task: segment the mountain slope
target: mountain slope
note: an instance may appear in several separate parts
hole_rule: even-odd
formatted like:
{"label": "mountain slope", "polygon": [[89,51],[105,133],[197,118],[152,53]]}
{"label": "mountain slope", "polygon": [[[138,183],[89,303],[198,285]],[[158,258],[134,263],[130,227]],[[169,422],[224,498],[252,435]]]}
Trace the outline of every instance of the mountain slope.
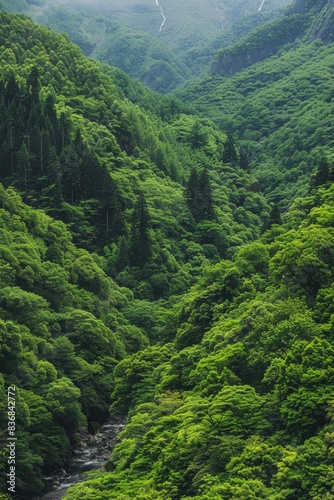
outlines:
{"label": "mountain slope", "polygon": [[242,248],[233,261],[223,260],[214,266],[206,268],[198,282],[182,299],[176,310],[175,341],[166,347],[147,349],[121,362],[115,370],[115,388],[111,410],[113,415],[121,414],[130,406],[128,422],[112,455],[106,471],[95,473],[90,480],[70,489],[65,500],[84,498],[127,500],[133,499],[236,500],[242,498],[256,499],[293,498],[304,500],[331,498],[334,486],[332,459],[333,412],[332,403],[334,382],[333,359],[333,266],[334,262],[333,201],[333,184],[324,181],[306,198],[297,199],[287,214],[285,225],[273,224],[260,240]]}
{"label": "mountain slope", "polygon": [[[67,37],[54,34],[23,17],[0,12],[0,62],[2,73],[0,85],[0,137],[1,181],[7,189],[1,187],[2,212],[1,297],[1,405],[5,400],[5,389],[10,385],[17,387],[19,452],[18,493],[26,496],[40,494],[45,486],[44,475],[64,464],[73,442],[75,429],[89,425],[94,428],[106,417],[113,385],[113,370],[120,360],[148,345],[171,340],[174,321],[173,306],[208,264],[217,262],[243,243],[257,238],[268,218],[269,207],[258,190],[257,180],[248,173],[233,143],[211,122],[182,111],[179,101],[154,94],[122,73],[84,57],[79,48],[70,43]],[[0,451],[1,469],[6,469],[6,452]],[[1,474],[1,491],[6,492],[5,476]],[[1,430],[6,428],[5,415],[1,411]]]}
{"label": "mountain slope", "polygon": [[[28,13],[36,22],[43,24],[60,33],[66,32],[72,41],[80,46],[85,54],[107,62],[118,67],[134,77],[140,78],[144,84],[163,93],[170,91],[192,76],[207,71],[219,43],[231,43],[251,29],[278,13],[273,9],[286,4],[288,0],[283,0],[277,4],[267,0],[262,10],[258,12],[259,4],[258,0],[253,0],[248,4],[243,3],[215,2],[210,3],[199,1],[183,5],[175,4],[172,0],[162,7],[168,11],[168,18],[160,32],[158,28],[163,24],[159,7],[152,1],[136,4],[129,0],[120,4],[113,2],[112,6],[102,2],[92,5],[88,2],[78,1],[73,9],[73,2],[52,2],[37,0],[33,2],[10,5],[6,0],[2,0],[2,6],[10,10]],[[249,16],[246,20],[242,16]]]}
{"label": "mountain slope", "polygon": [[230,78],[215,73],[205,78],[193,88],[184,91],[178,95],[190,102],[201,112],[219,122],[224,130],[233,130],[235,139],[240,140],[251,156],[253,168],[270,200],[281,203],[281,207],[286,207],[296,195],[306,194],[310,175],[319,161],[322,154],[331,154],[333,146],[333,135],[331,115],[332,89],[331,91],[333,47],[331,43],[327,44],[318,39],[312,41],[315,32],[314,27],[319,23],[324,11],[330,6],[328,1],[326,6],[318,5],[301,14],[293,13],[258,29],[254,34],[237,43],[235,51],[233,46],[228,51],[233,62],[233,53],[237,53],[235,67],[241,71],[241,67],[237,68],[240,49],[249,47],[251,43],[262,43],[263,38],[257,42],[256,33],[262,35],[266,29],[273,28],[279,23],[284,29],[295,16],[306,16],[305,37],[280,49],[278,54],[239,72]]}
{"label": "mountain slope", "polygon": [[[68,1],[63,0],[58,3],[63,7],[75,4],[76,9],[87,8],[94,13],[99,12],[112,20],[116,20],[133,29],[142,31],[160,39],[177,53],[181,52],[192,46],[200,44],[220,34],[221,30],[229,27],[246,15],[257,13],[262,1],[250,0],[246,2],[242,0],[195,0],[191,2],[179,2],[175,0],[162,0],[161,5],[166,20],[163,29],[159,32],[163,19],[159,8],[154,0],[143,0],[139,3],[133,0],[122,0],[113,1],[112,4],[97,0],[92,7],[91,2],[83,0]],[[267,12],[289,4],[290,0],[266,0],[262,10]]]}

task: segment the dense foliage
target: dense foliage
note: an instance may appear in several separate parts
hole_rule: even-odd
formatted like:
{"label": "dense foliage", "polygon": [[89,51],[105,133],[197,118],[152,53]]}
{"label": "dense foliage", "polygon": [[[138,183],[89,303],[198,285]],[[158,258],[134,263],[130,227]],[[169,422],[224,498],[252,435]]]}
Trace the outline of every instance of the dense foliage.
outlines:
{"label": "dense foliage", "polygon": [[130,404],[129,422],[112,454],[109,466],[110,473],[95,474],[95,478],[74,488],[66,496],[69,500],[80,497],[101,499],[160,498],[166,499],[189,498],[248,498],[325,499],[333,496],[333,374],[334,351],[332,346],[334,329],[333,288],[334,241],[333,222],[333,185],[326,183],[314,189],[306,199],[297,199],[286,216],[284,225],[273,224],[258,241],[243,247],[232,262],[226,260],[205,269],[197,284],[185,295],[174,311],[177,319],[174,327],[175,341],[167,346],[146,349],[122,361],[115,370],[115,387],[111,412],[123,414]]}
{"label": "dense foliage", "polygon": [[333,206],[333,185],[325,182],[312,190],[307,198],[297,199],[286,216],[284,225],[273,224],[258,241],[243,247],[232,261],[225,260],[205,269],[197,284],[184,296],[176,308],[175,341],[169,345],[146,349],[122,361],[115,370],[115,387],[111,409],[113,414],[123,414],[130,404],[129,422],[112,454],[108,468],[112,472],[101,474],[68,492],[67,499],[188,499],[238,499],[242,498],[319,499],[331,498],[334,492],[332,455],[333,451],[333,302],[334,257]]}
{"label": "dense foliage", "polygon": [[7,491],[6,389],[13,384],[17,389],[17,494],[29,497],[41,494],[45,488],[45,475],[64,465],[80,429],[96,430],[110,413],[114,418],[127,415],[127,423],[103,471],[91,472],[88,480],[67,491],[67,500],[205,500],[214,499],[327,500],[334,496],[333,444],[334,440],[334,340],[334,178],[332,112],[333,45],[302,38],[281,49],[280,38],[284,30],[311,29],[307,11],[302,17],[294,13],[265,25],[230,49],[229,54],[260,47],[269,28],[281,30],[271,34],[278,54],[231,77],[214,74],[181,92],[188,106],[174,96],[159,96],[115,68],[89,60],[67,37],[55,34],[25,18],[0,11],[0,419],[0,496]]}
{"label": "dense foliage", "polygon": [[[217,73],[213,73],[194,85],[183,90],[179,96],[196,107],[199,111],[217,122],[223,130],[230,131],[248,153],[253,170],[269,200],[279,204],[285,210],[296,196],[306,195],[311,174],[319,163],[323,154],[331,156],[333,149],[332,103],[333,53],[333,44],[310,36],[320,10],[320,17],[328,15],[326,2],[306,2],[308,9],[303,15],[292,13],[259,28],[236,44],[223,51],[223,55],[219,56],[214,66],[219,72],[224,61],[230,63],[238,71],[231,77]],[[304,25],[304,37],[290,44],[284,45]],[[280,49],[273,57],[267,57],[277,42]],[[262,62],[257,62],[257,50],[261,55]],[[269,53],[261,52],[265,46]]]}
{"label": "dense foliage", "polygon": [[[144,347],[148,342],[140,329],[131,325],[121,312],[133,298],[132,293],[116,285],[104,272],[100,258],[74,246],[70,234],[62,222],[54,220],[41,211],[37,211],[26,206],[12,188],[6,190],[1,186],[1,248],[0,267],[1,271],[0,298],[1,323],[0,348],[2,405],[4,405],[4,390],[11,385],[18,387],[16,396],[18,459],[17,471],[20,490],[29,493],[38,493],[44,489],[43,475],[62,465],[69,452],[73,433],[79,427],[87,427],[87,420],[93,425],[106,419],[110,402],[110,389],[113,380],[112,369],[127,353]],[[6,453],[1,450],[1,490],[5,489]],[[7,427],[7,412],[1,410],[1,430]]]}
{"label": "dense foliage", "polygon": [[[56,35],[22,17],[17,17],[1,12],[1,32],[0,135],[1,180],[7,189],[1,188],[3,247],[1,258],[1,317],[3,322],[1,371],[4,391],[11,383],[19,387],[20,437],[20,466],[17,472],[22,493],[40,493],[44,487],[43,475],[64,463],[77,427],[92,426],[106,418],[113,384],[113,368],[128,354],[143,349],[147,344],[171,338],[174,315],[170,308],[210,262],[217,262],[236,247],[259,236],[269,212],[265,199],[257,192],[257,181],[235,161],[223,160],[225,136],[209,121],[183,113],[177,100],[155,96],[129,81],[125,75],[89,60],[65,37]],[[187,192],[191,172],[205,180],[204,198]],[[140,107],[128,100],[130,93],[134,102],[141,100]],[[251,229],[244,224],[249,218],[253,221]]]}

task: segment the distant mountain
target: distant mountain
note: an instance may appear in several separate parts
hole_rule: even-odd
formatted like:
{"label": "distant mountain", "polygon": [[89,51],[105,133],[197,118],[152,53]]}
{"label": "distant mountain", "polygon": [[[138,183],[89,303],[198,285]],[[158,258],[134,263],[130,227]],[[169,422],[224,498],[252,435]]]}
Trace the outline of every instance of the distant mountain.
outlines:
{"label": "distant mountain", "polygon": [[[190,48],[220,35],[223,30],[231,26],[245,16],[258,12],[261,5],[261,0],[196,0],[181,2],[177,0],[161,0],[159,3],[166,19],[163,29],[159,32],[162,21],[160,9],[155,0],[114,0],[110,2],[98,0],[93,4],[88,0],[60,0],[64,6],[85,6],[95,11],[99,11],[111,19],[116,20],[134,29],[141,30],[153,36],[157,36],[167,45],[178,53],[182,52]],[[290,4],[292,0],[265,0],[261,11],[265,13]]]}
{"label": "distant mountain", "polygon": [[10,11],[26,13],[39,23],[43,24],[60,33],[66,32],[72,41],[78,45],[86,55],[102,60],[123,70],[133,77],[139,78],[148,87],[163,93],[169,92],[185,82],[193,75],[197,76],[208,71],[217,48],[233,43],[253,29],[277,14],[277,9],[289,3],[289,0],[267,0],[259,13],[260,4],[259,0],[241,1],[209,1],[197,0],[193,2],[179,3],[174,0],[162,1],[161,8],[152,0],[148,0],[138,3],[131,0],[107,2],[98,1],[93,4],[85,0],[60,0],[56,1],[44,0],[0,0],[0,6]]}
{"label": "distant mountain", "polygon": [[194,105],[199,112],[214,119],[222,128],[231,132],[249,152],[254,170],[270,200],[279,202],[286,208],[295,196],[306,194],[311,173],[323,154],[332,154],[334,130],[332,125],[333,73],[332,69],[334,54],[332,23],[334,8],[332,0],[315,2],[296,0],[282,16],[264,24],[234,44],[220,51],[213,65],[211,74],[195,84],[179,92],[179,97]]}

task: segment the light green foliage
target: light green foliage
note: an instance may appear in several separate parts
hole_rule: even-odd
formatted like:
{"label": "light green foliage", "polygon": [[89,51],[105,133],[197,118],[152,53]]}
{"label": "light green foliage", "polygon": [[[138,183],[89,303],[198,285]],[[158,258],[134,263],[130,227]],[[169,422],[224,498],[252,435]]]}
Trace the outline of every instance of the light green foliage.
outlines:
{"label": "light green foliage", "polygon": [[[250,35],[223,50],[224,55],[215,64],[215,69],[219,72],[227,61],[234,69],[235,74],[229,78],[216,72],[204,77],[201,81],[178,92],[178,96],[195,106],[197,110],[219,123],[224,130],[233,131],[235,139],[251,152],[253,171],[260,182],[269,200],[279,204],[286,209],[296,196],[306,195],[308,183],[311,176],[321,162],[321,157],[331,153],[333,146],[331,122],[330,118],[332,94],[331,90],[333,46],[314,39],[310,43],[308,30],[314,22],[316,12],[310,10],[306,16],[300,16],[299,22],[294,16],[284,16],[261,27]],[[279,45],[285,44],[274,56],[268,57],[270,41],[273,37]],[[299,36],[306,36],[293,44],[286,44],[295,28],[300,30]],[[326,2],[320,2],[315,5],[315,10],[321,10]],[[282,35],[282,30],[287,30],[289,35]],[[311,8],[314,4],[309,4],[307,10]],[[249,68],[243,69],[250,64]]]}
{"label": "light green foliage", "polygon": [[[9,269],[9,275],[4,274],[1,291],[0,350],[1,370],[6,386],[13,384],[17,387],[18,453],[20,458],[17,471],[21,491],[26,492],[31,487],[37,492],[42,492],[44,487],[42,471],[46,474],[61,465],[70,448],[70,438],[77,427],[86,427],[88,419],[93,422],[107,417],[113,383],[112,370],[119,359],[127,355],[121,338],[126,337],[124,330],[129,323],[120,311],[132,296],[131,291],[119,288],[102,270],[100,258],[78,249],[72,244],[70,234],[64,224],[24,205],[13,191],[1,188],[1,234],[2,248],[0,260],[3,270]],[[108,301],[109,313],[113,310],[119,319],[110,330],[108,326],[104,307],[98,306],[99,300]],[[133,342],[130,348],[132,352],[141,347],[143,332],[138,328],[126,336],[137,335],[141,341]],[[1,421],[1,428],[8,424]],[[96,315],[89,311],[91,306]],[[87,293],[91,302],[87,301]]]}
{"label": "light green foliage", "polygon": [[[143,487],[148,484],[163,499],[267,498],[276,499],[298,497],[306,500],[331,497],[333,492],[333,470],[330,458],[333,444],[332,431],[333,372],[332,321],[329,315],[324,315],[329,324],[319,323],[319,314],[330,300],[332,276],[318,284],[317,293],[311,298],[299,287],[289,292],[285,283],[277,280],[277,271],[282,264],[282,254],[293,244],[302,251],[305,243],[309,256],[319,250],[323,259],[331,258],[330,248],[321,250],[330,236],[326,215],[332,189],[323,189],[308,198],[308,209],[295,229],[279,233],[274,242],[275,226],[264,234],[261,240],[239,249],[234,262],[223,262],[206,268],[198,282],[183,298],[178,308],[178,331],[172,355],[156,362],[152,378],[146,374],[153,369],[151,350],[138,354],[131,361],[125,360],[118,365],[114,410],[124,401],[132,401],[129,420],[111,457],[110,467],[114,472],[97,479],[90,484],[98,487],[98,498],[110,498],[108,492],[132,491],[136,498],[141,498],[139,491],[133,489],[135,480]],[[295,220],[296,206],[303,205],[300,199],[287,215],[287,221]],[[81,490],[74,488],[67,498],[77,498]]]}
{"label": "light green foliage", "polygon": [[310,225],[307,229],[303,229],[296,234],[295,232],[286,235],[284,250],[277,252],[270,264],[272,267],[274,276],[284,281],[294,289],[298,287],[302,289],[310,296],[315,296],[320,288],[330,284],[333,278],[332,273],[334,260],[333,249],[334,242],[332,229],[320,228]]}

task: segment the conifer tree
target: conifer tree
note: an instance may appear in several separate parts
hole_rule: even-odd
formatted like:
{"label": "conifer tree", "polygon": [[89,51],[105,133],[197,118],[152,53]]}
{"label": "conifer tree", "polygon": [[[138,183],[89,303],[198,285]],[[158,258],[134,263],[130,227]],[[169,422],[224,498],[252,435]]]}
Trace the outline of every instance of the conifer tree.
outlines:
{"label": "conifer tree", "polygon": [[61,205],[64,200],[63,198],[61,182],[61,168],[59,158],[58,159],[54,146],[50,151],[49,160],[45,172],[45,176],[43,180],[44,187],[43,187],[41,199],[42,205],[51,215],[57,217],[61,209]]}
{"label": "conifer tree", "polygon": [[273,204],[273,205],[270,212],[269,217],[268,223],[266,229],[270,229],[274,223],[275,224],[281,225],[282,223],[281,215],[280,210],[277,204]]}
{"label": "conifer tree", "polygon": [[121,236],[118,242],[117,254],[115,266],[116,270],[119,271],[123,270],[125,267],[129,265],[128,247],[127,242],[125,236]]}
{"label": "conifer tree", "polygon": [[4,92],[5,102],[6,108],[8,109],[12,102],[15,101],[16,105],[18,104],[20,95],[20,91],[18,83],[15,76],[14,72],[11,72],[8,78],[6,83]]}
{"label": "conifer tree", "polygon": [[18,188],[24,192],[24,200],[27,204],[28,191],[28,187],[31,174],[31,170],[30,157],[28,150],[24,142],[18,154],[18,175],[17,184]]}
{"label": "conifer tree", "polygon": [[64,112],[60,113],[59,126],[57,146],[60,153],[70,142],[70,137],[69,133],[70,129],[70,125]]}
{"label": "conifer tree", "polygon": [[30,74],[27,79],[27,90],[32,102],[36,102],[39,101],[39,90],[40,86],[39,77],[39,72],[37,66],[34,66],[31,70]]}
{"label": "conifer tree", "polygon": [[67,199],[71,204],[79,200],[80,196],[80,171],[79,158],[72,144],[64,149],[60,157],[62,169],[62,186],[63,192]]}
{"label": "conifer tree", "polygon": [[204,129],[199,120],[196,120],[190,131],[189,136],[189,141],[193,149],[201,148],[207,144],[207,134],[206,134]]}
{"label": "conifer tree", "polygon": [[186,189],[186,199],[188,206],[196,221],[196,222],[207,219],[214,219],[214,213],[212,203],[212,192],[209,178],[206,168],[199,174],[195,168],[191,170]]}
{"label": "conifer tree", "polygon": [[116,240],[119,236],[125,233],[125,227],[123,214],[119,202],[117,189],[115,183],[105,165],[99,166],[94,175],[98,176],[98,181],[96,184],[96,188],[95,197],[99,200],[98,225],[100,228],[100,239],[106,244]]}
{"label": "conifer tree", "polygon": [[199,180],[200,199],[201,209],[201,219],[205,219],[210,220],[214,219],[214,212],[212,202],[212,192],[209,178],[208,173],[206,168],[204,168],[200,175]]}
{"label": "conifer tree", "polygon": [[242,148],[240,148],[239,153],[239,165],[243,170],[248,171],[249,169],[249,162],[247,152]]}
{"label": "conifer tree", "polygon": [[226,140],[224,144],[224,149],[223,156],[222,161],[223,159],[223,163],[228,163],[234,165],[238,163],[238,156],[236,147],[233,138],[231,134],[228,134]]}
{"label": "conifer tree", "polygon": [[132,222],[129,253],[130,261],[131,265],[140,267],[142,268],[149,261],[152,254],[152,243],[149,231],[149,225],[150,221],[145,198],[141,193],[134,208],[132,216]]}
{"label": "conifer tree", "polygon": [[200,196],[199,187],[199,179],[197,169],[192,168],[190,174],[187,184],[186,189],[186,195],[185,193],[187,204],[196,221],[198,219],[199,211],[199,200]]}
{"label": "conifer tree", "polygon": [[329,162],[327,158],[323,156],[321,159],[316,172],[314,180],[314,187],[324,184],[329,181],[329,177],[330,169]]}
{"label": "conifer tree", "polygon": [[56,100],[56,96],[53,90],[53,93],[49,93],[46,98],[44,104],[43,108],[43,112],[45,119],[46,124],[52,144],[56,144],[58,130],[59,126],[58,125],[58,120],[55,106]]}

